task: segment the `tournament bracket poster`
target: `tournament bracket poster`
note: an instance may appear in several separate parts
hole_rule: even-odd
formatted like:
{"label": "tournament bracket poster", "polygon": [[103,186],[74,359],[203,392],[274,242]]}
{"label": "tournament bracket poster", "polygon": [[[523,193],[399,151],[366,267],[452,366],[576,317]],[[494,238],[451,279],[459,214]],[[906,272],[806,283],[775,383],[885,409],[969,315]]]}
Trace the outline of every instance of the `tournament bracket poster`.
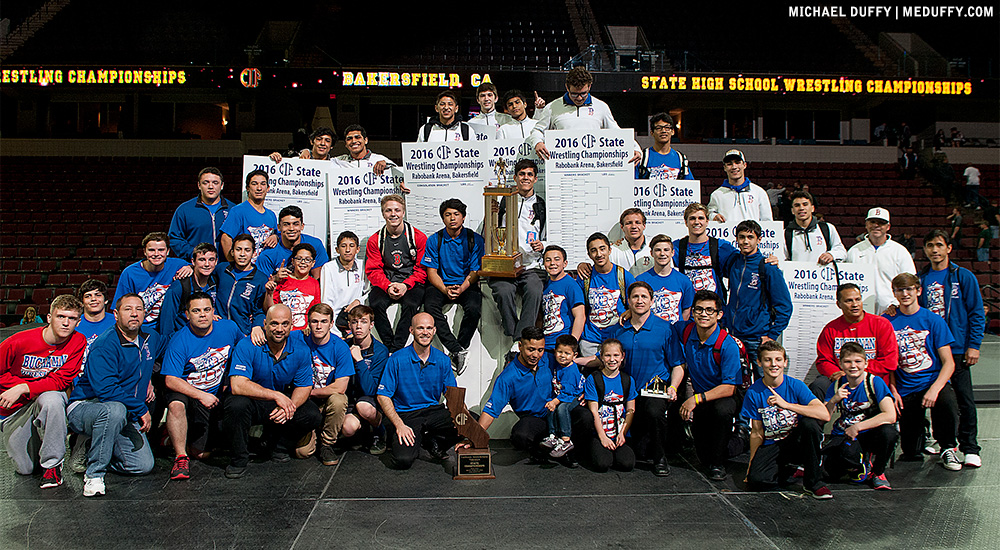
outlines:
{"label": "tournament bracket poster", "polygon": [[402,143],[404,178],[410,193],[406,195],[407,221],[414,227],[429,235],[443,228],[443,223],[439,214],[440,205],[445,199],[458,198],[468,207],[464,226],[479,231],[484,218],[484,205],[483,190],[488,180],[496,177],[491,171],[488,153],[490,141],[455,141],[457,142]]}
{"label": "tournament bracket poster", "polygon": [[545,132],[545,144],[551,158],[545,162],[546,181],[547,233],[549,242],[556,243],[566,249],[570,267],[589,260],[586,251],[586,238],[595,231],[607,233],[617,225],[621,212],[630,205],[634,179],[634,167],[629,161],[633,155],[634,133],[632,129],[612,130],[550,130]]}
{"label": "tournament bracket poster", "polygon": [[874,307],[875,266],[871,264],[851,263],[842,263],[822,265],[808,262],[781,262],[780,266],[792,299],[793,310],[788,327],[783,333],[782,342],[788,354],[788,375],[804,380],[816,359],[816,345],[820,332],[831,321],[843,314],[836,304],[836,291],[838,284],[854,283],[860,288],[866,312],[870,315]]}
{"label": "tournament bracket poster", "polygon": [[324,243],[328,243],[327,190],[327,181],[336,164],[328,161],[292,158],[283,158],[278,164],[266,156],[258,156],[244,155],[242,183],[244,201],[247,197],[245,184],[246,176],[252,171],[260,169],[268,173],[269,189],[263,205],[278,215],[284,206],[299,206],[303,212],[303,233],[316,237]]}
{"label": "tournament bracket poster", "polygon": [[344,231],[352,231],[360,238],[360,256],[364,257],[367,239],[385,225],[381,213],[381,200],[384,196],[396,193],[403,180],[402,171],[393,166],[387,167],[380,176],[369,170],[336,165],[330,168],[330,177],[327,189],[329,212],[329,234],[331,238],[330,249],[335,249],[337,236]]}

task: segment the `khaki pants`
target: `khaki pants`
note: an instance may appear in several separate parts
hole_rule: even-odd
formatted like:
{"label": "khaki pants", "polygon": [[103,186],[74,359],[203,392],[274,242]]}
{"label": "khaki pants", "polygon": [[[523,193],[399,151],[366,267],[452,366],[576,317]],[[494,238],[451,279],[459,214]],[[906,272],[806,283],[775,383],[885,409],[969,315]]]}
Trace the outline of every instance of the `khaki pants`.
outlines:
{"label": "khaki pants", "polygon": [[[320,431],[319,440],[321,445],[331,446],[336,442],[344,423],[348,400],[345,394],[334,393],[325,399],[315,399],[323,416],[323,420]],[[317,440],[316,432],[312,431],[300,440],[295,452],[297,457],[302,458],[311,456],[315,453]]]}

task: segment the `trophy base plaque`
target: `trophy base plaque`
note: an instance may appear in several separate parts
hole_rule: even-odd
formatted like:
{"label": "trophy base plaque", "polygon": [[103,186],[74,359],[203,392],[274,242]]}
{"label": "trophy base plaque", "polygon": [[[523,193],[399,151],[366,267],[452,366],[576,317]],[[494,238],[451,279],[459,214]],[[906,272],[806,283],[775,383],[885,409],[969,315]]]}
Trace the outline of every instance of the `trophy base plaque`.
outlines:
{"label": "trophy base plaque", "polygon": [[492,466],[490,449],[488,448],[466,448],[457,450],[457,462],[456,471],[453,479],[458,480],[491,479],[495,479]]}
{"label": "trophy base plaque", "polygon": [[524,268],[522,264],[522,257],[520,251],[513,256],[492,255],[488,254],[483,256],[481,263],[481,268],[478,273],[482,276],[514,278],[520,275]]}

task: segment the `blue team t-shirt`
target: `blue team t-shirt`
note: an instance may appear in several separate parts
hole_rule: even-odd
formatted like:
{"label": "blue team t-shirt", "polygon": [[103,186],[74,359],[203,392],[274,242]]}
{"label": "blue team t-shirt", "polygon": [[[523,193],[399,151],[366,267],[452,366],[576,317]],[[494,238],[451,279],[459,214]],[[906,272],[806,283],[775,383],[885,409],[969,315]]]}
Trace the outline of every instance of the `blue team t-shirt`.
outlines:
{"label": "blue team t-shirt", "polygon": [[648,283],[653,290],[651,311],[656,316],[671,323],[675,323],[682,320],[682,312],[693,305],[694,288],[690,279],[675,268],[666,276],[657,275],[654,269],[649,269],[636,277],[636,280]]}
{"label": "blue team t-shirt", "polygon": [[913,315],[904,315],[899,309],[894,316],[884,315],[893,326],[899,351],[899,366],[895,372],[896,388],[900,395],[904,397],[912,393],[926,390],[934,383],[941,369],[941,362],[937,350],[942,347],[950,346],[954,340],[949,328],[943,318],[922,307]]}
{"label": "blue team t-shirt", "polygon": [[244,337],[238,326],[232,321],[223,319],[214,321],[211,332],[204,336],[197,336],[187,327],[177,331],[171,338],[166,350],[161,369],[161,374],[184,379],[196,389],[214,394],[222,384],[233,350]]}
{"label": "blue team t-shirt", "polygon": [[567,275],[555,281],[548,280],[545,285],[542,297],[543,319],[543,331],[545,335],[545,346],[547,350],[554,350],[556,339],[562,335],[571,333],[573,320],[572,309],[577,306],[584,304],[583,292],[578,281]]}
{"label": "blue team t-shirt", "polygon": [[[612,378],[607,377],[600,370],[591,375],[586,378],[583,392],[584,398],[588,401],[599,402],[598,414],[606,436],[612,439],[618,436],[618,426],[623,426],[625,421],[627,402],[635,400],[638,395],[635,382],[631,383],[628,396],[625,397],[621,378],[628,375],[620,372]],[[593,376],[601,376],[604,380],[604,401],[607,405],[600,403],[595,382]]]}
{"label": "blue team t-shirt", "polygon": [[552,383],[552,390],[561,403],[569,403],[578,402],[583,392],[584,378],[578,366],[574,363],[563,366],[556,364],[554,360],[550,360],[553,372]]}
{"label": "blue team t-shirt", "polygon": [[[624,284],[620,289],[617,274],[619,266],[612,264],[612,269],[608,273],[602,274],[593,269],[591,276],[589,294],[586,298],[589,305],[587,318],[581,340],[595,343],[599,343],[613,336],[621,315],[626,309],[624,302],[628,297],[624,295],[629,286],[636,280],[628,270],[624,270]],[[587,293],[585,279],[581,278],[578,283]]]}
{"label": "blue team t-shirt", "polygon": [[[944,318],[946,315],[946,293],[952,289],[945,289],[949,269],[947,268],[940,270],[929,269],[924,278],[922,286],[923,290],[923,307]],[[958,285],[957,281],[953,284]]]}
{"label": "blue team t-shirt", "polygon": [[[799,417],[797,413],[774,405],[770,405],[766,402],[772,394],[769,388],[765,385],[763,380],[758,380],[747,389],[742,406],[741,416],[750,420],[759,420],[763,423],[764,433],[763,445],[769,445],[787,437],[797,425]],[[791,376],[784,375],[782,382],[774,391],[789,403],[799,405],[807,405],[812,401],[817,399],[805,383]]]}
{"label": "blue team t-shirt", "polygon": [[[673,261],[675,268],[682,270],[692,283],[694,290],[710,290],[719,294],[720,288],[719,282],[711,264],[710,248],[709,241],[701,243],[687,245],[687,255],[686,262],[679,257],[680,248],[675,244]],[[731,258],[739,253],[733,245],[724,240],[718,240],[718,249],[719,263],[717,267],[721,272]],[[685,265],[692,267],[685,271]],[[724,300],[726,296],[721,296]]]}
{"label": "blue team t-shirt", "polygon": [[[875,399],[873,403],[869,398],[864,379],[853,390],[850,390],[848,397],[838,402],[839,418],[834,422],[831,433],[835,435],[843,435],[847,428],[864,420],[880,413],[879,403],[886,397],[891,397],[889,387],[881,377],[873,375],[866,374],[871,383]],[[843,384],[840,382],[846,383],[846,378],[842,377],[838,382],[830,385],[825,396],[825,401],[829,402]]]}
{"label": "blue team t-shirt", "polygon": [[[645,166],[649,169],[649,180],[671,180],[682,179],[691,180],[695,179],[690,167],[687,176],[682,176],[681,172],[683,167],[681,158],[679,152],[673,149],[665,155],[657,152],[651,148],[645,153],[647,154]],[[635,176],[638,177],[638,167],[636,167],[636,172]]]}
{"label": "blue team t-shirt", "polygon": [[295,331],[289,338],[297,338],[310,350],[313,378],[313,388],[322,388],[332,383],[335,379],[355,375],[354,361],[348,346],[343,340],[331,334],[327,342],[321,345],[316,344],[311,337],[304,335],[303,331]]}
{"label": "blue team t-shirt", "polygon": [[[294,269],[290,261],[292,256],[291,249],[285,247],[279,237],[278,243],[274,248],[266,249],[259,254],[256,261],[256,267],[265,274],[269,275],[275,271],[284,261],[284,266],[290,269]],[[329,262],[329,257],[324,243],[317,238],[303,233],[299,242],[312,245],[316,252],[315,262],[312,268],[320,268],[324,265]]]}
{"label": "blue team t-shirt", "polygon": [[118,281],[112,307],[117,304],[120,297],[129,293],[136,293],[142,298],[145,309],[145,319],[142,327],[144,331],[158,331],[158,321],[163,300],[173,280],[174,276],[179,269],[190,264],[178,258],[167,257],[161,270],[153,273],[146,271],[143,267],[141,261],[132,264],[124,269]]}
{"label": "blue team t-shirt", "polygon": [[248,233],[253,237],[255,244],[253,260],[254,264],[263,250],[263,244],[272,234],[276,233],[278,224],[276,214],[271,210],[266,208],[263,213],[258,212],[249,202],[243,202],[230,209],[227,217],[221,228],[221,232],[226,234],[233,238],[243,233]]}
{"label": "blue team t-shirt", "polygon": [[104,318],[101,321],[95,322],[88,321],[85,317],[81,317],[81,320],[75,330],[86,337],[87,343],[81,363],[81,375],[84,371],[91,344],[104,332],[115,324],[115,320],[114,315],[110,312],[105,312]]}

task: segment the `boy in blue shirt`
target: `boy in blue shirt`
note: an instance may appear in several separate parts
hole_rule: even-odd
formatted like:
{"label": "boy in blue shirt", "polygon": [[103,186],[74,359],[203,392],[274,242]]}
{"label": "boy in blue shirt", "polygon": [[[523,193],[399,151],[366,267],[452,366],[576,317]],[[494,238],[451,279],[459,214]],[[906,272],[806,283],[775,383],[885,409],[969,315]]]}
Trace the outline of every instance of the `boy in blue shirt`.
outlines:
{"label": "boy in blue shirt", "polygon": [[690,320],[690,309],[693,302],[694,288],[689,278],[679,271],[673,268],[673,243],[669,236],[661,234],[656,236],[649,242],[654,263],[653,267],[637,276],[636,280],[649,284],[653,291],[652,313],[661,319],[673,323]]}
{"label": "boy in blue shirt", "polygon": [[303,213],[300,207],[293,205],[282,207],[277,216],[279,237],[275,247],[264,251],[257,258],[256,265],[264,273],[270,275],[274,274],[273,281],[278,282],[292,275],[291,261],[293,248],[300,243],[310,244],[316,251],[315,262],[309,275],[319,281],[322,267],[330,261],[326,248],[326,244],[316,237],[302,233],[304,225],[303,220]]}
{"label": "boy in blue shirt", "polygon": [[543,323],[543,331],[545,335],[545,347],[547,351],[554,351],[557,338],[563,335],[570,335],[579,340],[583,333],[586,317],[583,292],[578,282],[566,273],[567,259],[565,249],[556,245],[550,245],[545,248],[543,255],[543,264],[548,276],[542,295]]}
{"label": "boy in blue shirt", "polygon": [[106,310],[108,301],[107,285],[97,279],[87,279],[80,287],[77,292],[77,296],[84,305],[84,313],[75,331],[82,333],[87,338],[87,345],[81,365],[81,374],[86,367],[86,362],[90,346],[97,337],[115,324],[113,315],[108,314]]}
{"label": "boy in blue shirt", "polygon": [[924,410],[930,408],[934,437],[941,446],[941,465],[951,471],[961,470],[962,462],[958,459],[956,434],[959,418],[957,399],[949,380],[954,371],[954,362],[950,347],[954,340],[946,323],[939,315],[919,306],[917,299],[922,293],[919,279],[913,274],[901,273],[892,280],[893,293],[900,306],[894,315],[884,314],[893,326],[899,350],[899,368],[890,372],[889,385],[899,412],[902,460],[922,460],[921,450],[924,446]]}
{"label": "boy in blue shirt", "polygon": [[190,259],[195,246],[203,242],[208,242],[218,247],[221,228],[233,203],[221,196],[224,188],[224,179],[221,171],[215,167],[206,167],[199,171],[197,178],[198,196],[183,203],[175,210],[169,227],[168,234],[171,240],[171,249],[178,258]]}
{"label": "boy in blue shirt", "polygon": [[653,146],[643,151],[641,161],[635,166],[635,179],[664,180],[695,180],[686,156],[671,147],[671,140],[675,132],[675,123],[669,114],[662,112],[650,116],[650,134],[653,138]]}
{"label": "boy in blue shirt", "polygon": [[163,299],[170,285],[173,280],[191,276],[193,270],[188,261],[177,258],[168,257],[169,237],[160,231],[147,234],[143,239],[142,243],[145,259],[130,265],[123,270],[118,280],[113,302],[117,304],[121,297],[130,293],[138,294],[143,299],[145,316],[142,328],[144,332],[157,331]]}
{"label": "boy in blue shirt", "polygon": [[262,170],[255,170],[246,175],[247,200],[231,208],[227,217],[222,226],[219,239],[221,246],[222,256],[228,261],[234,261],[232,253],[233,239],[238,235],[246,233],[253,237],[255,245],[252,263],[256,263],[257,259],[265,249],[274,248],[278,243],[277,228],[277,218],[274,212],[264,206],[264,201],[269,190],[269,182],[267,173]]}
{"label": "boy in blue shirt", "polygon": [[591,440],[589,452],[592,466],[596,472],[605,472],[612,466],[622,471],[631,471],[635,464],[635,454],[626,442],[626,435],[635,415],[635,400],[638,394],[636,386],[628,375],[619,371],[625,359],[622,343],[612,337],[602,341],[600,346],[602,369],[591,374],[585,381],[583,393],[594,420],[597,437]]}
{"label": "boy in blue shirt", "polygon": [[583,290],[587,313],[587,317],[580,343],[580,353],[584,356],[596,355],[602,341],[613,336],[620,319],[626,308],[627,289],[636,280],[629,271],[612,263],[610,259],[610,242],[605,234],[597,232],[591,235],[587,241],[588,255],[595,264],[589,277],[581,278],[579,282]]}
{"label": "boy in blue shirt", "polygon": [[218,263],[217,251],[215,245],[206,242],[198,244],[192,253],[191,267],[195,271],[191,277],[173,281],[168,288],[162,302],[158,331],[164,336],[168,336],[188,325],[188,320],[184,315],[185,304],[194,290],[206,293],[211,297],[214,307],[216,299],[218,286],[218,275],[216,270]]}
{"label": "boy in blue shirt", "polygon": [[225,381],[224,377],[233,349],[244,337],[234,322],[223,319],[215,321],[212,297],[204,292],[194,290],[189,297],[185,308],[188,324],[173,335],[167,347],[161,370],[168,391],[165,397],[168,412],[166,426],[175,454],[170,480],[189,479],[189,457],[200,459],[205,458],[212,423],[218,420],[219,391]]}
{"label": "boy in blue shirt", "polygon": [[584,379],[575,361],[577,356],[578,340],[571,335],[564,334],[556,338],[552,382],[552,387],[555,397],[547,402],[549,435],[542,441],[541,446],[552,449],[549,456],[560,458],[575,447],[571,439],[572,434],[571,411],[579,405],[582,392]]}
{"label": "boy in blue shirt", "polygon": [[350,310],[348,320],[351,336],[349,341],[351,354],[354,361],[355,376],[351,378],[349,408],[342,430],[344,437],[353,437],[366,423],[373,432],[369,452],[374,455],[380,455],[386,451],[385,429],[382,423],[382,416],[376,396],[384,368],[389,358],[389,353],[386,346],[371,335],[375,317],[372,307],[362,304]]}
{"label": "boy in blue shirt", "polygon": [[858,342],[845,342],[840,350],[839,363],[843,375],[829,387],[826,396],[826,407],[831,414],[838,409],[839,416],[831,431],[831,440],[824,450],[824,468],[831,477],[838,478],[847,468],[858,472],[851,479],[859,483],[869,479],[875,490],[890,490],[891,486],[885,476],[885,470],[895,448],[899,435],[895,426],[896,414],[893,398],[887,385],[880,376],[870,375],[866,372],[868,361],[865,349]]}
{"label": "boy in blue shirt", "polygon": [[802,381],[784,374],[787,363],[786,350],[774,340],[761,343],[758,361],[764,377],[749,387],[743,400],[741,416],[751,421],[750,458],[746,480],[748,488],[752,490],[769,490],[778,487],[781,469],[801,461],[805,468],[804,489],[816,499],[831,499],[833,495],[822,479],[820,449],[823,439],[823,423],[829,421],[830,414],[826,407]]}
{"label": "boy in blue shirt", "polygon": [[[439,212],[446,228],[428,236],[421,264],[427,269],[427,285],[424,297],[424,308],[435,320],[437,334],[442,344],[448,350],[455,373],[461,375],[465,368],[469,345],[480,321],[482,305],[482,293],[479,287],[479,271],[485,250],[485,240],[472,230],[463,226],[466,215],[466,205],[458,199],[449,199],[441,203]],[[457,339],[453,333],[442,308],[447,303],[455,303],[463,309],[463,315]]]}

